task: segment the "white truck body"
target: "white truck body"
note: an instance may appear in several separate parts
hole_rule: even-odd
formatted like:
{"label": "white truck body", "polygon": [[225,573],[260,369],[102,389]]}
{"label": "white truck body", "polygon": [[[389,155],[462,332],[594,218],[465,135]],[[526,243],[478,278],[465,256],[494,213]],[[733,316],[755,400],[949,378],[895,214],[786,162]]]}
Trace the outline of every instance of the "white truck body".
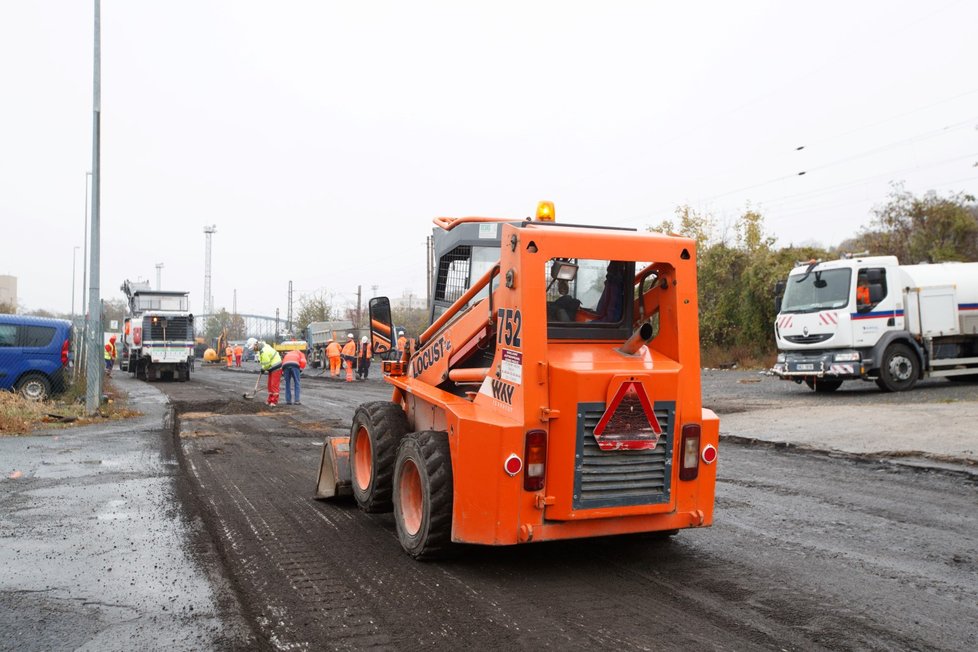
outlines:
{"label": "white truck body", "polygon": [[[953,263],[902,265],[891,255],[801,264],[789,273],[780,310],[774,324],[779,356],[772,372],[785,379],[808,383],[814,390],[833,391],[844,381],[852,379],[875,380],[884,391],[909,390],[919,378],[931,376],[978,377],[978,263]],[[870,301],[858,302],[857,285],[865,284]]]}

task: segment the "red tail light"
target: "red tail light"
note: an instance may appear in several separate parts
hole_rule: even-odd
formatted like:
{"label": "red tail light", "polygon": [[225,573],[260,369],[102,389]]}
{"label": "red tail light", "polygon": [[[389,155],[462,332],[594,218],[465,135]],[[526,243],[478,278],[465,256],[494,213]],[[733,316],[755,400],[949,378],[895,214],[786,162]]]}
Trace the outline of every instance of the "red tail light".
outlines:
{"label": "red tail light", "polygon": [[679,476],[680,480],[688,481],[696,479],[698,472],[701,429],[699,424],[688,424],[683,426],[682,431],[682,437],[681,462]]}
{"label": "red tail light", "polygon": [[133,328],[133,344],[137,346],[141,345],[142,328],[137,326]]}
{"label": "red tail light", "polygon": [[61,358],[62,366],[67,366],[69,358],[70,342],[70,338],[65,340],[62,346],[61,353]]}
{"label": "red tail light", "polygon": [[543,489],[544,485],[546,467],[547,447],[546,432],[542,430],[534,430],[526,433],[524,458],[525,462],[524,481],[524,489],[528,491],[537,491]]}

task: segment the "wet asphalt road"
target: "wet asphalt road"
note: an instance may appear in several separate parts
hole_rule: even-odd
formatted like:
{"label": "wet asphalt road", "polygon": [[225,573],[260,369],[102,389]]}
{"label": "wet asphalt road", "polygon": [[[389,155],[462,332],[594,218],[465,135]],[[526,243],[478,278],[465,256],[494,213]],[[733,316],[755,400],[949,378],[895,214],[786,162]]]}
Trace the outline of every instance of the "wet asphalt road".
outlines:
{"label": "wet asphalt road", "polygon": [[[715,526],[685,531],[668,541],[629,537],[500,548],[465,548],[455,561],[416,563],[401,552],[390,515],[364,515],[348,502],[322,503],[311,499],[323,435],[344,433],[357,403],[389,397],[388,389],[377,380],[353,384],[308,378],[303,385],[303,405],[269,411],[240,399],[255,377],[212,368],[201,370],[191,383],[160,384],[177,407],[180,450],[192,512],[201,516],[222,557],[226,574],[261,645],[270,649],[452,648],[649,649],[974,649],[978,628],[978,488],[969,475],[897,467],[884,462],[724,442],[721,446]],[[722,414],[781,402],[819,407],[829,400],[865,402],[948,401],[974,399],[975,387],[939,382],[904,395],[882,395],[867,383],[826,397],[749,373],[705,372],[704,402]]]}

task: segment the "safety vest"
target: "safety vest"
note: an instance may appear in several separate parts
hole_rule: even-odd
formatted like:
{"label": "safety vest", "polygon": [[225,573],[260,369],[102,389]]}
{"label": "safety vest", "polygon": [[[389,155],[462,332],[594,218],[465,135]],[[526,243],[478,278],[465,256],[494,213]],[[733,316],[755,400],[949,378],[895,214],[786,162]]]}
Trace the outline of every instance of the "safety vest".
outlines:
{"label": "safety vest", "polygon": [[299,366],[300,369],[305,369],[307,363],[305,355],[302,352],[295,350],[287,352],[283,359],[283,366],[290,365],[294,365]]}
{"label": "safety vest", "polygon": [[238,345],[234,347],[234,353],[236,357],[241,357],[243,354],[243,347],[240,345]]}
{"label": "safety vest", "polygon": [[870,304],[870,294],[868,286],[857,286],[856,292],[857,300],[857,304]]}
{"label": "safety vest", "polygon": [[347,356],[354,357],[356,356],[356,350],[357,348],[355,340],[348,340],[344,345],[342,349],[342,354]]}
{"label": "safety vest", "polygon": [[273,368],[277,368],[281,366],[281,356],[275,349],[266,343],[262,347],[259,353],[259,362],[261,367],[264,371],[268,371]]}
{"label": "safety vest", "polygon": [[326,353],[328,357],[339,357],[341,354],[341,347],[337,342],[333,341],[328,344],[326,348]]}
{"label": "safety vest", "polygon": [[406,349],[407,338],[403,334],[397,338],[397,346],[398,350],[402,351]]}
{"label": "safety vest", "polygon": [[111,343],[107,343],[104,348],[104,360],[110,360],[114,358],[113,353],[113,348]]}

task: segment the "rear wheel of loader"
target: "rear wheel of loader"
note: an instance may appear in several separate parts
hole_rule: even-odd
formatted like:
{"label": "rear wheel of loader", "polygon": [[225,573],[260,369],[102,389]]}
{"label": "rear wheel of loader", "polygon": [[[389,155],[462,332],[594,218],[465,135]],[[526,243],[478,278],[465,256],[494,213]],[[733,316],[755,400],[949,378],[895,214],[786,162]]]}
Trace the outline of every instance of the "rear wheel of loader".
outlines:
{"label": "rear wheel of loader", "polygon": [[450,551],[453,507],[453,478],[450,449],[446,432],[424,431],[406,436],[399,445],[394,478],[394,514],[399,540],[405,551],[416,559],[423,560],[443,557]]}
{"label": "rear wheel of loader", "polygon": [[372,513],[389,512],[392,508],[392,485],[395,459],[399,443],[407,431],[407,419],[401,407],[393,402],[379,401],[361,405],[356,411],[351,429],[350,442],[350,453],[352,490],[358,504],[363,511]]}

